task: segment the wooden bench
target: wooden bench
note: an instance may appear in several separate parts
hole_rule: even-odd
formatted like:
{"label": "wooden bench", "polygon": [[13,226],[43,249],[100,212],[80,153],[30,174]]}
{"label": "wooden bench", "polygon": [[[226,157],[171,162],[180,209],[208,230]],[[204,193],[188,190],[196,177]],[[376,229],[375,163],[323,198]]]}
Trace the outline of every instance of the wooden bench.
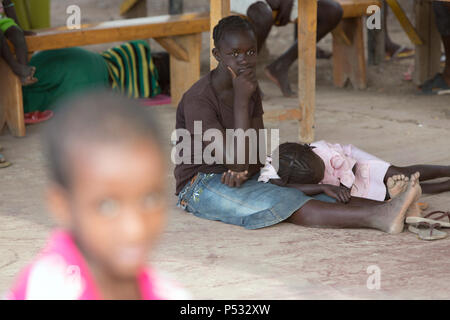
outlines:
{"label": "wooden bench", "polygon": [[[80,29],[70,30],[64,27],[40,30],[36,36],[30,36],[26,37],[28,48],[30,53],[38,51],[96,44],[153,38],[170,53],[170,59],[172,104],[177,105],[182,95],[200,76],[201,33],[209,30],[209,14],[194,14],[172,15],[113,21],[98,24],[82,25]],[[25,136],[25,131],[22,91],[21,83],[18,78],[10,69],[4,60],[0,58],[0,132],[6,124],[14,136]]]}

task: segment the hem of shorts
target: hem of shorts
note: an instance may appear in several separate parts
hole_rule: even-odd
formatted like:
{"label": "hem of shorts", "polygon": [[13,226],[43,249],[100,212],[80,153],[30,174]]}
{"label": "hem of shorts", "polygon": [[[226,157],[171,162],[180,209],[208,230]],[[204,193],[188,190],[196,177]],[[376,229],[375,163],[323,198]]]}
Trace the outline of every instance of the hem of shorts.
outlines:
{"label": "hem of shorts", "polygon": [[315,199],[313,198],[306,198],[303,202],[297,205],[292,207],[291,211],[287,216],[283,217],[280,216],[280,215],[273,211],[273,208],[267,209],[267,210],[271,211],[274,217],[279,217],[269,222],[266,222],[257,224],[247,225],[243,225],[244,228],[249,230],[253,230],[260,229],[265,227],[269,227],[273,225],[277,224],[286,220],[293,214],[302,207],[309,201]]}

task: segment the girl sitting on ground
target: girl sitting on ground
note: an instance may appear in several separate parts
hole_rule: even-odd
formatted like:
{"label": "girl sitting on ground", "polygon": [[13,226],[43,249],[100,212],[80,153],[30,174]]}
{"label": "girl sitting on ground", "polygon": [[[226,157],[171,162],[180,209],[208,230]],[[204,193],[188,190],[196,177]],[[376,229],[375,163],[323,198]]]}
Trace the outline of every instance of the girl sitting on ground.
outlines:
{"label": "girl sitting on ground", "polygon": [[[178,195],[178,206],[198,217],[236,225],[251,229],[257,229],[277,224],[283,221],[310,227],[360,228],[371,228],[394,234],[403,232],[405,213],[421,192],[417,176],[412,174],[404,190],[400,191],[398,196],[390,202],[381,202],[352,196],[349,202],[353,205],[337,203],[335,199],[319,191],[310,195],[298,189],[257,182],[262,163],[254,164],[250,163],[251,156],[260,152],[244,141],[246,163],[240,163],[236,151],[233,159],[210,163],[203,160],[203,151],[210,145],[205,142],[192,150],[190,160],[201,159],[200,163],[189,161],[177,163],[174,172],[176,180],[176,195]],[[184,95],[178,107],[176,117],[176,128],[181,132],[189,132],[193,147],[198,136],[202,136],[208,129],[217,129],[226,137],[226,129],[247,131],[264,129],[262,104],[256,76],[257,50],[257,37],[253,27],[248,21],[237,16],[229,16],[219,21],[213,31],[214,47],[212,52],[218,62],[218,66],[194,84]],[[217,144],[216,154],[226,155],[226,145]],[[195,132],[194,125],[197,120],[202,122],[202,132]],[[182,145],[183,136],[178,135],[178,145]],[[258,141],[256,147],[265,144]]]}

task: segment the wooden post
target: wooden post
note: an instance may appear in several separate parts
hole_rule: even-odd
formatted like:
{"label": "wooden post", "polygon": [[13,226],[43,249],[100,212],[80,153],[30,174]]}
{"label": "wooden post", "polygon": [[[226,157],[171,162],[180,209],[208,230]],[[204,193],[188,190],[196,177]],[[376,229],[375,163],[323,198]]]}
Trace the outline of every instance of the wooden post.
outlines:
{"label": "wooden post", "polygon": [[337,28],[343,29],[340,31],[346,34],[346,38],[350,41],[350,45],[340,37],[336,36],[333,36],[333,77],[334,85],[338,87],[345,87],[345,86],[349,80],[355,89],[364,89],[367,87],[366,72],[366,66],[363,33],[363,17],[356,17],[352,18],[346,18],[342,20]]}
{"label": "wooden post", "polygon": [[[213,33],[214,28],[221,19],[225,17],[230,15],[230,0],[210,0],[210,51],[214,48]],[[210,70],[216,68],[217,62],[211,52],[210,53]]]}
{"label": "wooden post", "polygon": [[189,60],[185,61],[178,59],[172,54],[170,56],[170,60],[171,98],[173,106],[177,106],[183,95],[200,77],[200,63],[201,41],[201,33],[173,37],[173,40],[187,52]]}
{"label": "wooden post", "polygon": [[431,2],[422,0],[416,0],[414,8],[416,17],[416,29],[420,37],[423,41],[423,45],[415,45],[415,69],[413,77],[414,84],[421,85],[425,80],[432,78],[440,69],[441,43],[441,37],[437,29],[435,22],[435,16],[433,11]]}
{"label": "wooden post", "polygon": [[298,36],[301,41],[298,41],[298,90],[300,111],[302,114],[302,119],[300,122],[300,141],[307,143],[313,142],[314,138],[314,133],[315,93],[316,69],[316,40],[317,18],[317,0],[303,0],[298,2]]}
{"label": "wooden post", "polygon": [[11,133],[15,136],[20,137],[25,136],[26,131],[25,126],[21,83],[19,79],[11,70],[8,64],[0,57],[0,86],[1,90],[0,99],[0,132],[1,132],[6,123]]}
{"label": "wooden post", "polygon": [[[374,29],[372,30],[368,29],[367,34],[368,59],[368,65],[377,65],[384,61],[385,57],[385,35],[386,31],[383,27],[380,29]],[[384,10],[386,10],[385,6],[381,6],[380,10],[381,26],[384,26]]]}

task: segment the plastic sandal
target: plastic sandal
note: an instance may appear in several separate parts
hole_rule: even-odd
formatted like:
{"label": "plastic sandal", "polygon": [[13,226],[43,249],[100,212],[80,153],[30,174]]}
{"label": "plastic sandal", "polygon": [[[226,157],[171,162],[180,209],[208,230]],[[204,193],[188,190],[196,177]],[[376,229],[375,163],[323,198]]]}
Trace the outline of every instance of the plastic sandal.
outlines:
{"label": "plastic sandal", "polygon": [[385,60],[388,61],[392,60],[393,59],[402,59],[409,58],[415,55],[415,50],[407,47],[405,46],[400,46],[391,56],[388,54],[386,54]]}
{"label": "plastic sandal", "polygon": [[434,77],[428,80],[418,88],[420,94],[429,95],[435,95],[450,94],[450,87],[444,79],[442,74],[441,73],[437,73]]}
{"label": "plastic sandal", "polygon": [[[436,224],[440,226],[438,227],[450,228],[450,210],[449,212],[439,211],[434,211],[432,212],[427,214],[422,217],[407,217],[405,221],[408,224],[416,224],[421,223]],[[442,221],[446,216],[449,221],[449,222]],[[437,217],[433,217],[438,214],[440,214],[441,215]]]}
{"label": "plastic sandal", "polygon": [[[448,235],[446,232],[435,229],[440,226],[437,224],[431,224],[424,222],[422,222],[415,226],[411,225],[408,226],[408,230],[413,233],[417,235],[419,239],[426,240],[438,240],[446,238]],[[425,228],[420,228],[420,227],[424,227]]]}
{"label": "plastic sandal", "polygon": [[53,112],[50,110],[46,110],[42,112],[38,111],[36,111],[27,113],[24,115],[25,119],[25,124],[34,124],[42,122],[48,120],[53,117]]}

